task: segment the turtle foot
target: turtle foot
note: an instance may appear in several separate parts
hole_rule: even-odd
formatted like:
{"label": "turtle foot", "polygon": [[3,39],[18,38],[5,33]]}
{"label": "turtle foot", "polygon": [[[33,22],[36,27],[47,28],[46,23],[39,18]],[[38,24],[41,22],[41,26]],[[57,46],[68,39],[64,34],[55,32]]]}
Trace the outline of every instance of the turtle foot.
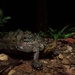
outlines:
{"label": "turtle foot", "polygon": [[42,70],[43,68],[43,64],[41,62],[37,61],[33,61],[32,63],[32,67],[37,70]]}

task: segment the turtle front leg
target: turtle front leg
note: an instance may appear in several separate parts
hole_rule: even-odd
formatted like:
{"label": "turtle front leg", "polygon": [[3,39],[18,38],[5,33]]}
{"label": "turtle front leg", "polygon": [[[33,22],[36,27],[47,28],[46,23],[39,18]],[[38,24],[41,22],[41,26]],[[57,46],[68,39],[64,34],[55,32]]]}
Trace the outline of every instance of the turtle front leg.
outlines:
{"label": "turtle front leg", "polygon": [[32,63],[33,68],[37,69],[38,70],[42,70],[43,66],[44,65],[40,62],[39,61],[39,50],[36,50],[34,53],[33,59],[34,59]]}

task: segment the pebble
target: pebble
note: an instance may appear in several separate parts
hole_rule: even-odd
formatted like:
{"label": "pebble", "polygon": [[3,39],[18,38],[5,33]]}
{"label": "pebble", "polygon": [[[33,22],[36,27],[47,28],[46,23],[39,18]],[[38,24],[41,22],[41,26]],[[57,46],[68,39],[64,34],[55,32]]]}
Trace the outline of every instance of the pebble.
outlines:
{"label": "pebble", "polygon": [[48,64],[48,61],[44,60],[39,61],[43,63],[45,64]]}
{"label": "pebble", "polygon": [[70,52],[72,52],[73,48],[71,46],[67,45],[67,50]]}
{"label": "pebble", "polygon": [[62,60],[62,64],[63,64],[67,65],[71,63],[65,58]]}
{"label": "pebble", "polygon": [[65,57],[68,59],[71,57],[69,55]]}
{"label": "pebble", "polygon": [[64,53],[68,53],[70,51],[66,50],[65,49]]}
{"label": "pebble", "polygon": [[8,55],[7,55],[3,53],[1,54],[0,55],[0,60],[3,61],[7,61],[8,59]]}
{"label": "pebble", "polygon": [[8,74],[9,75],[13,75],[13,73],[17,72],[14,70],[10,70]]}
{"label": "pebble", "polygon": [[61,54],[60,53],[58,57],[60,58],[58,59],[63,59],[65,57]]}

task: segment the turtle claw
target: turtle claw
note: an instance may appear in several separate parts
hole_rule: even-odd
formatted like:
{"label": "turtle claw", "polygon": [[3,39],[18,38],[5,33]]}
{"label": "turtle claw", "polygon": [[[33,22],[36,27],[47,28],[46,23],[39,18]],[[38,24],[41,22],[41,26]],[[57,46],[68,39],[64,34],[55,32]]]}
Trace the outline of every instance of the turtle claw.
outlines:
{"label": "turtle claw", "polygon": [[33,61],[32,63],[32,67],[37,70],[42,70],[43,68],[43,64],[41,62],[37,61]]}

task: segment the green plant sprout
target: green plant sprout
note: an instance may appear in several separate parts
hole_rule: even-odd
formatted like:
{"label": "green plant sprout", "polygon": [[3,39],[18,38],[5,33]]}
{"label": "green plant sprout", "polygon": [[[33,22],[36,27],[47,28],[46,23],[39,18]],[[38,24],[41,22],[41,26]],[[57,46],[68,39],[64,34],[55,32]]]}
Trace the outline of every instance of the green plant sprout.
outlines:
{"label": "green plant sprout", "polygon": [[4,26],[4,23],[7,23],[7,19],[8,20],[12,18],[10,16],[4,17],[3,16],[3,12],[0,8],[0,26]]}
{"label": "green plant sprout", "polygon": [[71,37],[74,33],[75,35],[75,28],[72,28],[68,29],[66,28],[70,25],[65,26],[62,30],[59,31],[55,30],[54,30],[51,28],[50,28],[46,31],[45,32],[41,31],[40,30],[40,34],[39,32],[40,36],[44,37],[48,36],[52,37],[51,36],[53,37],[55,41],[59,39],[57,38],[63,38],[63,39]]}
{"label": "green plant sprout", "polygon": [[75,27],[68,29],[68,31],[73,32],[75,32]]}
{"label": "green plant sprout", "polygon": [[62,38],[64,38],[65,39],[70,37],[74,34],[75,34],[75,33],[66,33],[67,34],[63,33],[65,34],[62,34]]}
{"label": "green plant sprout", "polygon": [[61,35],[61,37],[65,39],[66,38],[68,38],[75,34],[75,27],[68,29],[66,34],[66,32]]}
{"label": "green plant sprout", "polygon": [[[1,27],[5,27],[4,23],[7,23],[7,19],[8,20],[12,18],[9,16],[5,17],[3,16],[3,12],[0,8],[0,25]],[[0,32],[0,36],[1,36],[7,32],[2,33],[4,32]]]}
{"label": "green plant sprout", "polygon": [[48,32],[52,37],[53,35],[53,37],[55,41],[60,37],[63,35],[61,34],[64,34],[65,29],[70,25],[66,25],[68,26],[65,26],[62,30],[57,32],[57,30],[53,30],[52,28],[49,28]]}

